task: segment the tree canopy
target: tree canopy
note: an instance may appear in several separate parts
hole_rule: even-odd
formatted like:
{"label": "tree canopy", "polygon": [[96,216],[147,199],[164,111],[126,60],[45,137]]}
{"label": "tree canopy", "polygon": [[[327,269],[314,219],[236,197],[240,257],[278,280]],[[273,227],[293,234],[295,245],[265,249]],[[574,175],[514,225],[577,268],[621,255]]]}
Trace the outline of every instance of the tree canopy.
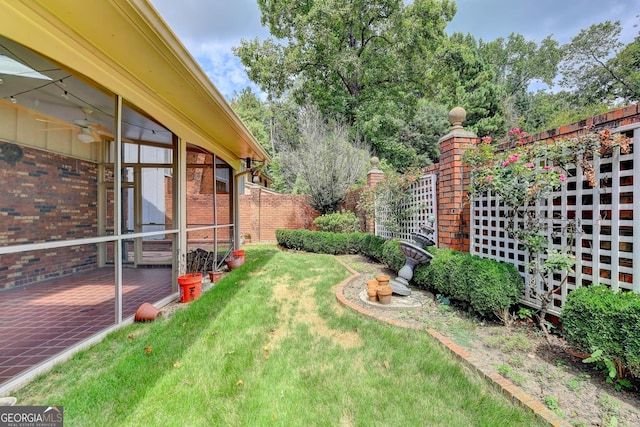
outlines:
{"label": "tree canopy", "polygon": [[[445,34],[445,27],[457,11],[453,0],[415,0],[409,4],[402,0],[305,0],[258,0],[262,23],[269,28],[272,38],[244,40],[234,50],[246,69],[250,79],[266,93],[267,104],[263,103],[249,90],[243,90],[231,102],[256,137],[275,158],[269,169],[278,190],[313,192],[299,158],[288,157],[304,146],[317,156],[328,154],[308,145],[311,139],[300,120],[312,107],[323,120],[326,135],[340,135],[339,141],[360,141],[369,146],[372,154],[387,160],[398,172],[426,166],[439,160],[438,140],[448,130],[447,113],[453,106],[463,106],[467,112],[465,127],[481,136],[490,135],[498,139],[514,126],[531,133],[600,113],[611,107],[640,100],[640,36],[626,46],[620,42],[620,23],[606,21],[583,30],[562,47],[550,35],[538,43],[516,33],[487,42],[468,34]],[[318,206],[335,206],[332,196],[330,202],[320,201]],[[321,162],[307,162],[320,169],[326,166]],[[285,163],[285,158],[298,166],[295,170]]]}
{"label": "tree canopy", "polygon": [[[359,0],[347,2],[340,0],[308,1],[303,3],[291,0],[259,0],[263,25],[267,25],[275,39],[257,40],[244,40],[233,50],[247,69],[249,77],[271,96],[277,98],[289,91],[300,106],[309,101],[318,106],[322,114],[341,117],[363,137],[368,139],[376,153],[402,163],[416,159],[410,148],[398,143],[398,135],[403,123],[411,120],[418,99],[435,91],[430,85],[430,63],[438,46],[446,42],[445,26],[455,13],[455,5],[453,1],[417,0],[406,6],[402,0]],[[393,104],[392,118],[384,109]]]}

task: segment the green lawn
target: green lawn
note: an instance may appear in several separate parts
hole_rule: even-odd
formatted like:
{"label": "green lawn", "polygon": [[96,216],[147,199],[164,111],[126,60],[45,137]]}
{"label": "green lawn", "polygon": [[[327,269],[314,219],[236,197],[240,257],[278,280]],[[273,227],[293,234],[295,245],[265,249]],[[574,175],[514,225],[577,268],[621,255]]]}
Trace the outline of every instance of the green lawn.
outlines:
{"label": "green lawn", "polygon": [[255,246],[247,249],[245,266],[231,272],[214,288],[170,317],[145,324],[134,324],[108,336],[102,343],[82,352],[15,393],[20,405],[64,405],[65,426],[230,426],[524,426],[545,425],[530,412],[512,403],[488,383],[459,363],[424,332],[404,329],[373,320],[339,305],[335,298],[335,285],[350,275],[332,256],[283,252],[272,246]]}

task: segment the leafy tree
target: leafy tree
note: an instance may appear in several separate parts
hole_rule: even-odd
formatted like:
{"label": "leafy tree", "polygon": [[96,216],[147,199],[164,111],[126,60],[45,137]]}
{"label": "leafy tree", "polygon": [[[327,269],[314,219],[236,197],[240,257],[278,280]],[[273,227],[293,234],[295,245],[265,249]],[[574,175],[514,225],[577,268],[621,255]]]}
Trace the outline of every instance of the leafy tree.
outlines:
{"label": "leafy tree", "polygon": [[505,96],[510,97],[526,92],[532,82],[537,80],[546,83],[550,88],[558,72],[558,65],[561,59],[561,50],[558,43],[549,36],[542,40],[539,46],[533,41],[526,41],[523,35],[512,33],[506,40],[502,38],[486,43],[480,42],[480,51],[485,61],[494,65],[496,82],[502,87]]}
{"label": "leafy tree", "polygon": [[347,126],[336,120],[324,120],[319,110],[313,106],[308,106],[301,109],[298,115],[298,128],[300,132],[300,140],[295,144],[283,149],[279,154],[279,166],[283,171],[283,176],[296,177],[296,186],[301,188],[303,192],[310,195],[312,206],[322,213],[328,213],[335,212],[351,187],[364,177],[366,171],[369,154],[367,150],[356,147],[349,139],[349,131]]}
{"label": "leafy tree", "polygon": [[448,109],[444,106],[435,102],[423,98],[418,101],[417,110],[415,115],[412,120],[403,127],[400,132],[400,140],[405,145],[413,149],[417,154],[417,161],[414,165],[420,167],[427,166],[438,161],[439,157],[439,139],[446,134],[450,126],[448,119]]}
{"label": "leafy tree", "polygon": [[610,110],[610,106],[602,103],[597,104],[583,105],[571,92],[565,91],[552,92],[547,90],[541,90],[534,92],[528,92],[517,98],[517,104],[515,108],[519,113],[518,120],[513,122],[514,126],[527,131],[529,134],[555,128],[565,124],[576,122],[600,114],[604,113]]}
{"label": "leafy tree", "polygon": [[619,41],[621,26],[619,21],[614,22],[607,21],[603,23],[591,25],[588,29],[584,29],[567,44],[563,48],[566,56],[561,64],[562,77],[561,85],[572,90],[581,101],[583,105],[605,102],[612,104],[616,101],[621,99],[627,102],[640,100],[639,69],[638,38],[623,50],[624,44]]}
{"label": "leafy tree", "polygon": [[542,82],[551,87],[558,72],[558,65],[561,59],[561,50],[557,42],[548,35],[539,45],[534,41],[527,41],[522,35],[513,33],[505,40],[503,37],[487,43],[479,42],[479,49],[484,60],[493,66],[494,71],[495,83],[500,89],[502,110],[507,128],[519,127],[528,131],[534,131],[529,125],[529,114],[538,115],[532,108],[530,89],[531,84],[537,81]]}
{"label": "leafy tree", "polygon": [[231,106],[240,117],[243,122],[263,147],[270,155],[274,154],[270,136],[270,126],[271,114],[267,105],[262,102],[252,91],[250,87],[246,87],[239,93],[236,92],[230,102]]}
{"label": "leafy tree", "polygon": [[[409,5],[400,0],[356,0],[349,2],[333,0],[299,2],[292,0],[258,0],[264,23],[276,39],[242,41],[233,51],[246,67],[250,79],[276,99],[289,91],[300,106],[313,101],[325,115],[344,117],[360,136],[369,140],[378,154],[400,164],[404,164],[415,156],[411,149],[398,143],[397,136],[406,123],[411,120],[417,99],[432,92],[430,74],[433,53],[446,39],[444,28],[455,12],[455,4],[447,0],[416,0]],[[391,113],[383,108],[393,103]]]}
{"label": "leafy tree", "polygon": [[496,84],[495,71],[492,66],[482,56],[475,38],[470,34],[453,33],[447,43],[443,44],[438,50],[433,72],[436,77],[437,87],[435,94],[437,100],[446,105],[451,106],[459,105],[464,107],[467,112],[465,127],[481,135],[491,134],[496,135],[504,134],[506,130],[504,122],[501,100],[502,94],[500,87]]}

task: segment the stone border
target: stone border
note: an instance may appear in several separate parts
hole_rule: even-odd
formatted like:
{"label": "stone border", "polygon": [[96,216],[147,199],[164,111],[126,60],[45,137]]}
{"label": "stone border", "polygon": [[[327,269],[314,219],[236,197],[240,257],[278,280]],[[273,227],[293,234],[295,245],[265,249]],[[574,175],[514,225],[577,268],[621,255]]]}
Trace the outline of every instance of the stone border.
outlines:
{"label": "stone border", "polygon": [[[571,424],[567,422],[550,410],[534,397],[526,393],[519,387],[501,375],[490,365],[480,360],[469,353],[463,348],[456,344],[447,337],[432,329],[426,331],[458,359],[490,381],[515,402],[530,410],[538,417],[553,427],[571,427]],[[346,299],[343,293],[344,287],[362,274],[357,272],[338,258],[333,257],[350,272],[350,276],[337,285],[335,295],[339,303],[369,317],[400,327],[411,328],[411,326],[394,319],[385,320],[375,317],[371,311],[366,308],[358,306]]]}

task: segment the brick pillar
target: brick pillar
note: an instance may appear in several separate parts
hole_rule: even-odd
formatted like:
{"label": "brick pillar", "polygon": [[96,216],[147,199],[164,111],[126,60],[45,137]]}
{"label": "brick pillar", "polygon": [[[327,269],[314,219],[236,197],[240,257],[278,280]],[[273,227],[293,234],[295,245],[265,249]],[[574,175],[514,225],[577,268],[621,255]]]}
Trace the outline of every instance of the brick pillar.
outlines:
{"label": "brick pillar", "polygon": [[[370,161],[372,167],[371,168],[367,175],[367,180],[366,189],[373,189],[385,178],[384,172],[382,172],[377,166],[380,160],[376,157],[372,157]],[[375,218],[365,216],[365,222],[364,220],[365,228],[365,232],[371,233],[375,233]]]}
{"label": "brick pillar", "polygon": [[470,184],[470,168],[464,165],[462,160],[465,149],[470,145],[478,142],[478,138],[474,133],[464,130],[461,124],[466,119],[466,111],[460,107],[455,107],[449,114],[449,121],[453,124],[450,132],[439,140],[440,151],[438,185],[437,192],[438,204],[437,208],[438,247],[445,247],[466,252],[470,250],[470,208],[468,204],[468,188]]}

